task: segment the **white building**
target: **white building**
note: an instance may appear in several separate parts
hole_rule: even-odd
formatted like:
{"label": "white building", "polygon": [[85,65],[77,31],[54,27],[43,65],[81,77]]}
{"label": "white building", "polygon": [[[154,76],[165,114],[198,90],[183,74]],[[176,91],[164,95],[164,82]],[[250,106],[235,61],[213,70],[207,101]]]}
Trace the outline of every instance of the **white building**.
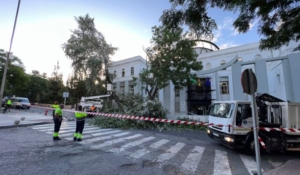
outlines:
{"label": "white building", "polygon": [[[169,111],[169,118],[175,118],[189,114],[205,115],[209,105],[215,100],[247,100],[249,97],[243,91],[241,84],[241,74],[244,69],[251,68],[256,75],[258,84],[257,92],[268,93],[281,99],[293,102],[300,102],[300,96],[297,91],[300,86],[300,75],[297,70],[300,63],[300,53],[292,50],[298,45],[292,41],[289,45],[274,51],[263,51],[259,50],[259,42],[221,50],[212,49],[211,45],[208,47],[204,45],[196,48],[196,51],[199,55],[197,59],[202,62],[203,67],[202,71],[196,72],[198,85],[193,84],[181,90],[175,90],[172,83],[159,92],[159,99]],[[141,56],[135,57],[112,63],[111,70],[116,71],[117,76],[114,80],[114,89],[119,92],[131,92],[143,94],[142,87],[140,83],[133,87],[131,81],[133,76],[138,77],[138,75],[143,68],[146,68],[146,61]]]}

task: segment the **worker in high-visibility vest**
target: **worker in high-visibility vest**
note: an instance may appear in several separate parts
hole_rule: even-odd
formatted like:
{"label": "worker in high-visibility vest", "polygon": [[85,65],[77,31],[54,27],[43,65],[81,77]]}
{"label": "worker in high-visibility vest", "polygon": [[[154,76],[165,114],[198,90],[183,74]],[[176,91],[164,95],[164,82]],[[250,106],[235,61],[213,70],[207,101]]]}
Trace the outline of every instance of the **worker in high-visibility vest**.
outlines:
{"label": "worker in high-visibility vest", "polygon": [[54,123],[54,127],[53,140],[62,140],[58,137],[60,136],[58,135],[62,121],[63,112],[62,110],[64,106],[63,104],[60,104],[58,108],[55,109],[54,118],[53,117]]}
{"label": "worker in high-visibility vest", "polygon": [[10,110],[12,102],[10,98],[8,98],[6,102],[6,104],[8,112],[10,112]]}
{"label": "worker in high-visibility vest", "polygon": [[76,129],[74,135],[74,141],[82,141],[82,134],[84,127],[85,122],[85,118],[87,115],[86,113],[81,111],[82,109],[81,105],[80,107],[79,105],[78,110],[80,110],[75,112],[76,122]]}
{"label": "worker in high-visibility vest", "polygon": [[55,116],[55,109],[60,107],[59,106],[59,105],[57,101],[55,101],[54,104],[51,105],[51,108],[53,108],[53,112],[52,116],[53,114],[53,120]]}

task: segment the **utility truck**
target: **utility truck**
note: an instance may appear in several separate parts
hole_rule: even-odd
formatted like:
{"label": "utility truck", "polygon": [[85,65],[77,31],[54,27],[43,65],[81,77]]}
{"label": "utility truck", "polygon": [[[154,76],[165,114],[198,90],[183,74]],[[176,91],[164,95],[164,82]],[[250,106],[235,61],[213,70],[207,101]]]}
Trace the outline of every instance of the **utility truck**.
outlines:
{"label": "utility truck", "polygon": [[103,99],[100,98],[103,98],[108,97],[112,95],[110,94],[106,95],[93,96],[85,97],[81,97],[80,103],[80,107],[81,105],[84,112],[88,111],[91,106],[95,106],[97,110],[101,110],[103,106]]}
{"label": "utility truck", "polygon": [[[260,146],[265,152],[278,151],[300,151],[300,103],[295,103],[287,102],[265,93],[263,94],[255,93],[255,100],[257,105],[258,115],[258,121],[259,127],[257,127]],[[253,129],[253,124],[251,108],[251,102],[247,101],[216,101],[211,105],[209,113],[209,126],[207,130],[207,133],[209,137],[221,143],[230,148],[242,148],[251,154],[255,153],[255,149]]]}

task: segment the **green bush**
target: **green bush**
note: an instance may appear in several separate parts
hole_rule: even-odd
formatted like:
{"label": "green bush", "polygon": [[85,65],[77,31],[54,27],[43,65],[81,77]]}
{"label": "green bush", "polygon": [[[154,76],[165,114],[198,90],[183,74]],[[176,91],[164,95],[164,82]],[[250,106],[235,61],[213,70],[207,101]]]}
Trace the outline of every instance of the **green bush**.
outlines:
{"label": "green bush", "polygon": [[[119,99],[122,104],[122,111],[116,103],[110,100],[106,100],[103,107],[101,112],[113,114],[120,114],[136,116],[140,116],[154,118],[160,118],[165,119],[166,117],[167,111],[162,105],[159,100],[155,99],[156,100],[151,100],[143,97],[139,94],[127,94],[123,95],[119,95]],[[138,120],[128,119],[124,119],[111,117],[97,116],[90,120],[89,119],[90,124],[98,126],[102,128],[111,128],[134,129],[159,129],[160,131],[165,130],[202,130],[207,127],[201,126],[189,125],[158,122]],[[180,121],[194,121],[188,118],[184,118]]]}

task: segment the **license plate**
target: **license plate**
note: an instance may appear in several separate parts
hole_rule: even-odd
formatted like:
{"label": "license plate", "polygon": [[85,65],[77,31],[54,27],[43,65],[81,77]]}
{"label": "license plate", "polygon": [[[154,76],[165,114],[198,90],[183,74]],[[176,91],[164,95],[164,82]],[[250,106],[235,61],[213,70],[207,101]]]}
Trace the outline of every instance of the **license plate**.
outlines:
{"label": "license plate", "polygon": [[215,133],[212,133],[214,136],[219,137],[219,134]]}

